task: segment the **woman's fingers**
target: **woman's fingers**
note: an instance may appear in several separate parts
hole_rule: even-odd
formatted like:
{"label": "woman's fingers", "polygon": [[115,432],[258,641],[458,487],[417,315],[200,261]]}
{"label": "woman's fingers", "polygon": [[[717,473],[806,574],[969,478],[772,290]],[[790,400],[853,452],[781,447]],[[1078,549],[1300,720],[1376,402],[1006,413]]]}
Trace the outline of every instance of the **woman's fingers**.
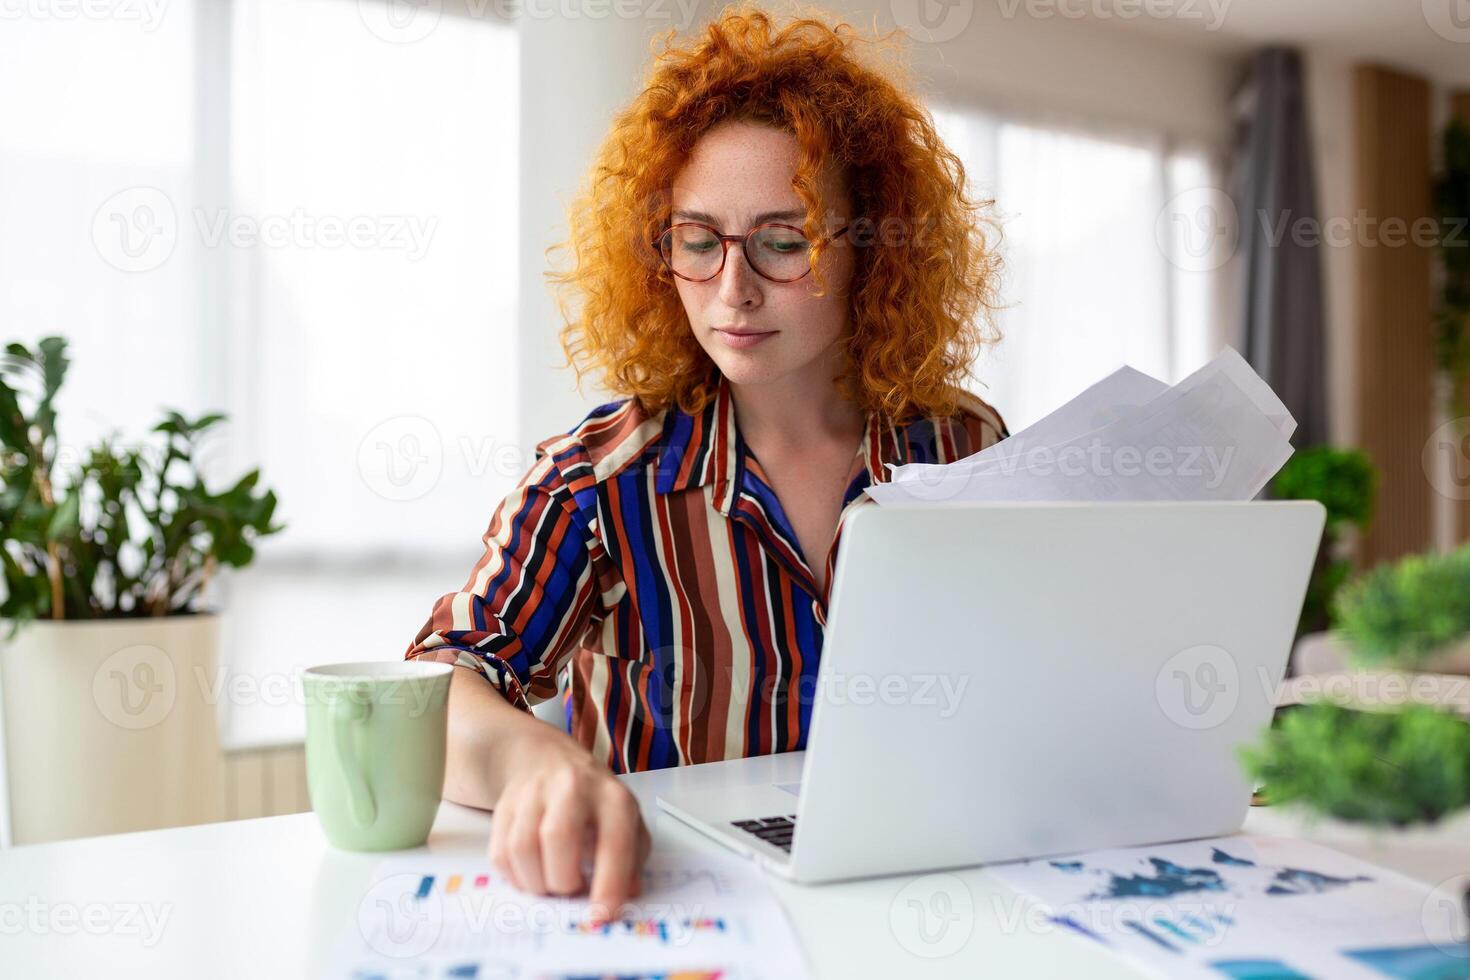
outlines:
{"label": "woman's fingers", "polygon": [[635,799],[621,784],[613,783],[601,796],[597,810],[597,838],[590,901],[609,917],[616,914],[617,907],[631,896],[632,877],[640,862],[640,835],[643,831],[641,814]]}
{"label": "woman's fingers", "polygon": [[512,819],[508,841],[510,860],[516,879],[516,886],[522,890],[540,894],[546,893],[542,862],[540,829],[545,813],[545,797],[538,793],[527,793],[521,800]]}
{"label": "woman's fingers", "polygon": [[576,894],[583,889],[583,877],[581,867],[582,843],[592,816],[586,793],[574,784],[564,787],[551,798],[542,818],[539,836],[542,860],[543,879],[550,893],[564,895]]}
{"label": "woman's fingers", "polygon": [[632,871],[630,896],[636,897],[641,895],[642,875],[642,869],[651,852],[652,846],[651,836],[646,825],[640,818],[639,823],[639,841],[637,857]]}
{"label": "woman's fingers", "polygon": [[508,880],[517,888],[521,886],[515,874],[511,861],[509,842],[510,838],[510,827],[514,814],[514,805],[509,792],[503,792],[492,812],[492,825],[488,849],[491,867],[502,877]]}
{"label": "woman's fingers", "polygon": [[575,895],[588,888],[584,864],[591,859],[590,899],[610,918],[620,904],[641,893],[641,869],[653,845],[634,795],[603,768],[593,765],[579,746],[574,751],[548,740],[543,758],[528,761],[527,769],[504,787],[492,813],[492,829],[489,853],[492,866],[519,890],[537,894]]}

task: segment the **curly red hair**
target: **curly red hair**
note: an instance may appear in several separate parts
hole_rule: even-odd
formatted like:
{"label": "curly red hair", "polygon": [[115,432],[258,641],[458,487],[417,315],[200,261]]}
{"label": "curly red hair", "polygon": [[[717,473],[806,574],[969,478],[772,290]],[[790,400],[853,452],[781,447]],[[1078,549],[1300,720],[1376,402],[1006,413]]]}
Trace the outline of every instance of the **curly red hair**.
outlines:
{"label": "curly red hair", "polygon": [[[865,408],[904,418],[914,413],[948,415],[957,410],[959,391],[983,345],[1000,340],[993,323],[1000,259],[985,231],[996,226],[986,213],[993,203],[968,197],[964,165],[937,135],[931,114],[908,89],[902,67],[863,55],[881,50],[895,33],[866,39],[843,21],[831,26],[822,15],[794,16],[779,27],[761,8],[743,2],[727,9],[686,47],[672,47],[673,30],[665,32],[641,93],[619,114],[596,156],[586,185],[569,207],[570,240],[547,250],[571,249],[574,268],[546,274],[558,287],[562,348],[578,376],[595,369],[612,392],[635,398],[651,413],[672,405],[697,413],[714,393],[715,365],[695,339],[673,281],[649,244],[669,222],[671,184],[700,136],[718,122],[740,119],[770,124],[794,135],[799,147],[793,188],[807,207],[806,234],[817,244],[821,215],[836,213],[832,202],[821,200],[818,176],[830,159],[841,167],[853,203],[856,265],[850,295],[850,376],[836,380],[846,396]],[[582,299],[578,316],[568,315],[567,291]],[[813,272],[820,287],[820,242],[812,249]]]}

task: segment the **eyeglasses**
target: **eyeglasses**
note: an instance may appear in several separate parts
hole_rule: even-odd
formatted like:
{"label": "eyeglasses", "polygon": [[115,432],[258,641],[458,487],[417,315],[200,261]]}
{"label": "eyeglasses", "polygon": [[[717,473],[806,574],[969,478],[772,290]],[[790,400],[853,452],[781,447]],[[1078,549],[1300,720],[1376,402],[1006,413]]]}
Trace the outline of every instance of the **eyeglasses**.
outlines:
{"label": "eyeglasses", "polygon": [[[723,235],[715,227],[699,223],[686,222],[672,225],[650,243],[671,272],[685,281],[706,282],[722,273],[730,243],[740,242],[751,269],[764,278],[777,282],[794,282],[811,272],[809,257],[811,244],[800,229],[787,224],[771,223],[759,225],[744,235]],[[846,232],[850,225],[845,225],[822,241],[834,241]]]}

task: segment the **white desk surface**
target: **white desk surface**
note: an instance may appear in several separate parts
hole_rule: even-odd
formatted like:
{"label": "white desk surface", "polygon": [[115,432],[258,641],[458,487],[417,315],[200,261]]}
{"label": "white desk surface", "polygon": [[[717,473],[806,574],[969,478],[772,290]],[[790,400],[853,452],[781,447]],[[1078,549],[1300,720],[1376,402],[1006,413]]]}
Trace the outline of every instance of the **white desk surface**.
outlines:
{"label": "white desk surface", "polygon": [[[0,975],[33,980],[40,978],[322,978],[338,937],[356,921],[357,908],[383,855],[337,852],[325,842],[314,814],[308,813],[30,846],[0,852]],[[839,978],[956,976],[1125,978],[1139,976],[1128,965],[1077,937],[1029,931],[1017,911],[1017,896],[981,867],[951,871],[972,894],[974,915],[951,923],[970,936],[951,956],[931,957],[918,933],[902,925],[911,891],[896,905],[902,891],[922,874],[812,887],[770,881],[799,935],[814,976]],[[1243,831],[1308,837],[1434,885],[1470,867],[1470,816],[1434,830],[1374,834],[1332,823],[1309,828],[1287,813],[1253,807]],[[802,752],[622,776],[638,796],[657,847],[675,841],[719,851],[718,845],[656,809],[655,794],[667,788],[799,779]],[[489,813],[445,802],[425,849],[435,853],[484,855],[491,821]],[[139,908],[165,919],[152,944]],[[29,925],[52,913],[60,917],[58,927],[38,930]]]}

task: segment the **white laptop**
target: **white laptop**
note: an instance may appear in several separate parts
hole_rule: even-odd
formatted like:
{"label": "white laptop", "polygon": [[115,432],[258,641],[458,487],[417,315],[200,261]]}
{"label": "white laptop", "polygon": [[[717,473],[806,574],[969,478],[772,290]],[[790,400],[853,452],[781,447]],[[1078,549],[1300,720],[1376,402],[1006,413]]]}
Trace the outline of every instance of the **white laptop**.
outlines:
{"label": "white laptop", "polygon": [[850,515],[836,569],[801,783],[668,792],[657,797],[660,808],[787,878],[815,882],[956,867],[1232,833],[1243,823],[1252,790],[1236,755],[1268,726],[1324,525],[1325,509],[1313,500],[1244,502],[964,503],[867,507]]}

